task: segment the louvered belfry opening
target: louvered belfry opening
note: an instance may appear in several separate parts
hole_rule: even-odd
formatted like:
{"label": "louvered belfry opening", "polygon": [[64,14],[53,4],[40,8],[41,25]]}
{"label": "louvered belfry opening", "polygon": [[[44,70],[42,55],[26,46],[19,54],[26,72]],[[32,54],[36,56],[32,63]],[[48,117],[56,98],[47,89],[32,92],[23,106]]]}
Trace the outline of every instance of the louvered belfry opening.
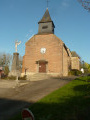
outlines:
{"label": "louvered belfry opening", "polygon": [[47,8],[45,13],[41,20],[37,23],[39,24],[38,34],[46,34],[44,33],[48,34],[52,34],[50,33],[54,34],[54,30],[55,26],[51,18],[49,13],[48,8]]}

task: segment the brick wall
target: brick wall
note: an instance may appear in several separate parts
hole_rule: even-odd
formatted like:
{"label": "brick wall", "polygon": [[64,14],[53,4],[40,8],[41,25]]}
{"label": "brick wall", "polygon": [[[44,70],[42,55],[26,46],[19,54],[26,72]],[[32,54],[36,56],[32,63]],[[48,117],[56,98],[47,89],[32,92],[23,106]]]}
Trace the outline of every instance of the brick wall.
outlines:
{"label": "brick wall", "polygon": [[[68,58],[67,53],[64,47],[63,48],[63,43],[58,37],[53,34],[48,34],[44,35],[34,35],[30,40],[26,42],[26,45],[25,54],[23,58],[23,62],[22,73],[24,73],[24,69],[27,68],[27,73],[37,73],[38,71],[38,64],[36,64],[36,61],[43,60],[48,61],[47,66],[47,73],[50,74],[50,73],[53,74],[53,73],[57,74],[62,75],[62,73],[66,76],[68,73],[68,62],[67,64]],[[46,48],[46,53],[44,54],[43,55],[40,51],[41,48]]]}
{"label": "brick wall", "polygon": [[71,69],[75,69],[80,70],[80,59],[77,57],[71,57]]}
{"label": "brick wall", "polygon": [[67,52],[63,46],[63,76],[67,76],[68,74],[68,56]]}

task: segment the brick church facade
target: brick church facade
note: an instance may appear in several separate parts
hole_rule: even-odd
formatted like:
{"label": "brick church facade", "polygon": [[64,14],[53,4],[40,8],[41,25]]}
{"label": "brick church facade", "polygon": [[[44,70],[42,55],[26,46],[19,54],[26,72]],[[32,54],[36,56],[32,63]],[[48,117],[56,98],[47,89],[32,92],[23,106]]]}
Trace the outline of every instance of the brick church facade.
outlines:
{"label": "brick church facade", "polygon": [[47,9],[44,15],[40,21],[38,23],[39,25],[38,34],[34,35],[31,39],[26,42],[25,55],[23,57],[22,74],[23,75],[31,76],[38,73],[45,73],[52,76],[68,76],[68,73],[70,69],[80,69],[80,61],[78,56],[72,56],[72,53],[67,47],[62,40],[59,39],[54,33],[55,26],[50,16],[48,9]]}

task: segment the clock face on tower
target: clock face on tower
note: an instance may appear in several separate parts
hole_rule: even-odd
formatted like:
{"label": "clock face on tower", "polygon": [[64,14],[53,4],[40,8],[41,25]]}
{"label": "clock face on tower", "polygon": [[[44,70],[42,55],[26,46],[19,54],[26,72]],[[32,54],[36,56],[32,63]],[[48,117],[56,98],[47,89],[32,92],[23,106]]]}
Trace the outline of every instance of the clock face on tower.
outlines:
{"label": "clock face on tower", "polygon": [[41,48],[40,52],[43,54],[47,53],[46,52],[46,48]]}

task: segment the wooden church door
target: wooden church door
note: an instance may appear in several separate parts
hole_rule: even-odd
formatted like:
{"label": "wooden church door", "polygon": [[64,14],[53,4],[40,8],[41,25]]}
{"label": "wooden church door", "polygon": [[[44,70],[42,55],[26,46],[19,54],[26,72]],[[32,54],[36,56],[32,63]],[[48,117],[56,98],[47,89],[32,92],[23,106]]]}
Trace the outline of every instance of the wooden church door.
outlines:
{"label": "wooden church door", "polygon": [[39,65],[39,72],[42,73],[46,73],[46,63],[44,62],[40,62]]}

